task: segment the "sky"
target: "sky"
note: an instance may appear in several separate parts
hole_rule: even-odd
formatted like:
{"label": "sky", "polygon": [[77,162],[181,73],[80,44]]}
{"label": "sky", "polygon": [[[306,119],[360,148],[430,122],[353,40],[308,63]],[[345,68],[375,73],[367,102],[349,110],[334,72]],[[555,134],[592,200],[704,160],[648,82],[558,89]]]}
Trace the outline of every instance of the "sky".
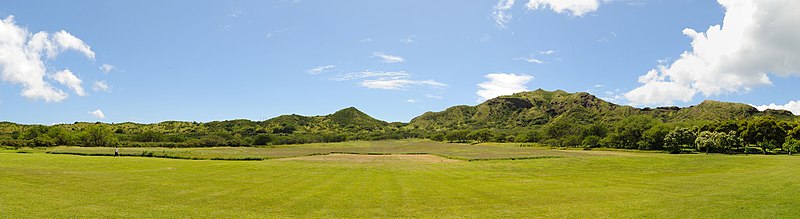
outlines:
{"label": "sky", "polygon": [[788,109],[800,115],[800,51],[800,0],[590,0],[384,1],[352,0],[337,1],[287,0],[232,1],[18,1],[0,0],[0,120],[29,124],[53,124],[83,121],[154,123],[164,121],[214,121],[236,119],[264,120],[283,114],[326,115],[351,105],[381,120],[406,122],[427,111],[440,111],[455,105],[475,105],[489,98],[535,89],[587,92],[614,103],[639,107],[696,105],[706,99],[745,103],[764,108]]}

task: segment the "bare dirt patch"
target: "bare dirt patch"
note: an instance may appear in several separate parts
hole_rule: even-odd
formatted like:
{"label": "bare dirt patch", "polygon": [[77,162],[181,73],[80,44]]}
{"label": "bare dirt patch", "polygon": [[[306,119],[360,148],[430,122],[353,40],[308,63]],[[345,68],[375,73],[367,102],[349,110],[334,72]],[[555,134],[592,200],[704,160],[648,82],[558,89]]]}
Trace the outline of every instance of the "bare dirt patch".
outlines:
{"label": "bare dirt patch", "polygon": [[433,155],[370,155],[348,154],[330,154],[328,155],[322,155],[299,157],[279,159],[282,160],[309,161],[326,162],[343,162],[366,163],[434,163],[457,162],[461,160],[450,159]]}
{"label": "bare dirt patch", "polygon": [[651,153],[636,152],[624,151],[618,151],[596,150],[558,150],[560,151],[564,151],[576,154],[595,156],[623,156],[627,157],[634,156],[642,156],[648,154],[653,154]]}

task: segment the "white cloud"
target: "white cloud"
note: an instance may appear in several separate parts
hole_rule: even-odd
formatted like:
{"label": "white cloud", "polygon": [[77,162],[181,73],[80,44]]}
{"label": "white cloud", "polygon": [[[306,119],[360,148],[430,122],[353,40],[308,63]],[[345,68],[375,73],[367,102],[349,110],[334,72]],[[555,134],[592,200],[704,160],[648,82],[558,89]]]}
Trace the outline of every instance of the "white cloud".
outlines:
{"label": "white cloud", "polygon": [[546,63],[545,62],[539,59],[532,57],[521,57],[513,59],[515,60],[519,60],[531,63],[542,64]]}
{"label": "white cloud", "polygon": [[[52,59],[62,52],[72,50],[80,52],[90,59],[94,59],[95,55],[88,45],[76,37],[62,30],[52,35],[43,31],[32,34],[26,29],[15,24],[13,15],[0,20],[0,67],[2,80],[8,83],[22,85],[21,95],[29,99],[40,100],[47,102],[58,102],[67,98],[68,94],[61,90],[54,87],[46,80],[47,67],[42,59],[45,54],[47,58]],[[51,74],[50,78],[68,86],[81,96],[85,94],[80,86],[80,80],[67,70]]]}
{"label": "white cloud", "polygon": [[313,74],[317,74],[325,72],[336,67],[337,66],[331,65],[326,65],[324,66],[320,66],[307,70],[308,73]]}
{"label": "white cloud", "polygon": [[340,74],[332,78],[332,80],[339,81],[355,80],[358,79],[370,78],[393,79],[410,78],[411,74],[404,71],[384,72],[386,71],[374,71],[366,70],[368,71],[355,72]]}
{"label": "white cloud", "polygon": [[110,87],[106,81],[102,81],[103,80],[99,81],[95,81],[92,87],[93,90],[96,91],[101,91],[110,92]]}
{"label": "white cloud", "polygon": [[382,62],[389,63],[398,63],[405,62],[405,59],[399,56],[385,54],[381,52],[375,52],[374,54],[373,52],[373,57],[378,57],[382,59]]}
{"label": "white cloud", "polygon": [[95,54],[88,45],[78,38],[63,30],[55,33],[53,38],[58,45],[57,47],[60,51],[73,50],[81,52],[89,58],[94,60]]}
{"label": "white cloud", "polygon": [[411,44],[417,42],[415,41],[416,35],[411,35],[405,38],[401,39],[401,43],[402,42],[406,44]]}
{"label": "white cloud", "polygon": [[372,89],[402,90],[410,86],[424,86],[438,88],[446,87],[446,84],[433,80],[413,80],[413,75],[404,71],[387,72],[383,71],[364,71],[360,72],[355,72],[338,75],[330,79],[337,81],[359,80],[364,79],[358,84],[361,86]]}
{"label": "white cloud", "polygon": [[779,105],[772,103],[768,105],[755,106],[758,110],[763,111],[767,109],[773,109],[786,110],[790,111],[794,114],[796,115],[800,115],[800,101],[791,101],[786,104],[782,105]]}
{"label": "white cloud", "polygon": [[482,43],[484,43],[489,41],[493,38],[489,35],[483,35],[483,37],[482,37],[478,40]]}
{"label": "white cloud", "polygon": [[370,43],[374,42],[374,40],[370,38],[366,38],[361,40],[358,42],[365,43]]}
{"label": "white cloud", "polygon": [[407,100],[406,101],[406,102],[411,103],[417,103],[418,101],[414,99],[409,99]]}
{"label": "white cloud", "polygon": [[99,109],[98,109],[89,112],[87,113],[98,119],[102,119],[106,118],[105,114]]}
{"label": "white cloud", "polygon": [[81,96],[85,96],[86,94],[82,86],[82,81],[69,70],[67,69],[57,72],[51,76],[54,80],[72,89],[77,95]]}
{"label": "white cloud", "polygon": [[269,32],[266,34],[266,38],[271,38],[277,35],[282,34],[292,29],[290,28],[284,28],[282,29],[281,29]]}
{"label": "white cloud", "polygon": [[116,69],[116,67],[112,65],[108,64],[104,64],[99,67],[99,68],[102,72],[107,73],[108,73]]}
{"label": "white cloud", "polygon": [[546,62],[541,59],[536,57],[536,54],[541,57],[542,56],[550,56],[557,53],[557,51],[553,50],[548,50],[544,51],[539,51],[535,53],[530,54],[529,56],[523,57],[514,58],[514,60],[518,60],[537,64],[545,64],[548,62]]}
{"label": "white cloud", "polygon": [[361,86],[373,89],[380,89],[397,90],[401,90],[406,88],[411,85],[422,85],[437,88],[448,86],[446,84],[432,80],[426,80],[416,81],[408,79],[377,79],[375,80],[366,80],[361,82]]}
{"label": "white cloud", "polygon": [[541,55],[551,55],[557,53],[557,51],[553,50],[548,50],[544,51],[539,51],[538,53]]}
{"label": "white cloud", "polygon": [[226,16],[230,17],[237,18],[246,14],[241,10],[238,9],[234,10]]}
{"label": "white cloud", "polygon": [[604,95],[601,97],[600,98],[610,102],[617,103],[624,100],[623,94],[622,96],[620,93],[621,89],[617,89],[612,91],[610,90],[608,90],[603,93]]}
{"label": "white cloud", "polygon": [[444,97],[440,95],[429,94],[425,94],[425,97],[433,99],[443,99]]}
{"label": "white cloud", "polygon": [[515,2],[515,0],[500,0],[494,8],[493,12],[492,13],[492,17],[494,20],[496,25],[500,27],[504,27],[509,23],[512,18],[511,14],[506,11],[511,10]]}
{"label": "white cloud", "polygon": [[559,14],[568,13],[574,16],[582,16],[587,13],[595,11],[598,9],[600,3],[596,0],[530,0],[526,5],[530,10],[544,9],[548,8]]}
{"label": "white cloud", "polygon": [[634,104],[654,105],[659,104],[670,104],[674,101],[689,102],[698,93],[708,96],[730,93],[746,92],[756,87],[772,84],[768,73],[781,76],[800,75],[800,37],[800,13],[800,1],[788,0],[755,1],[750,0],[718,0],[726,11],[722,25],[711,26],[703,33],[687,28],[682,32],[692,39],[692,51],[686,51],[670,65],[661,65],[638,79],[643,85],[625,94],[626,98]]}
{"label": "white cloud", "polygon": [[483,101],[503,95],[507,95],[528,90],[525,85],[535,77],[526,74],[500,73],[494,73],[483,76],[489,79],[489,81],[477,84],[480,89],[476,92],[480,98],[478,101]]}

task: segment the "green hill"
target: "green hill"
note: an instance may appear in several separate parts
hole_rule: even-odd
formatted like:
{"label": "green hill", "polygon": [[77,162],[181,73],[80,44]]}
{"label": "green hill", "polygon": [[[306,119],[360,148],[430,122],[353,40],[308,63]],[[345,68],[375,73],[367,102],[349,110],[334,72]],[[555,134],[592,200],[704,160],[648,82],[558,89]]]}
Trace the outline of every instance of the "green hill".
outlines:
{"label": "green hill", "polygon": [[783,110],[769,110],[761,112],[749,105],[738,103],[732,103],[707,100],[698,105],[683,108],[677,107],[637,108],[611,103],[585,92],[570,93],[559,90],[550,92],[540,89],[533,91],[523,92],[491,99],[475,106],[460,106],[452,107],[440,112],[427,112],[411,120],[410,127],[428,130],[439,131],[458,129],[478,129],[482,128],[507,129],[545,125],[559,117],[570,117],[570,121],[576,121],[583,124],[599,122],[604,123],[610,123],[635,115],[644,115],[653,117],[665,122],[686,122],[739,120],[768,115],[784,120],[790,120],[796,118],[791,112]]}
{"label": "green hill", "polygon": [[[390,123],[376,119],[353,107],[345,108],[328,115],[313,116],[283,115],[262,121],[254,121],[242,119],[222,121],[201,122],[168,121],[151,124],[125,123],[111,124],[79,122],[49,126],[37,125],[24,125],[0,121],[0,146],[41,146],[74,144],[88,146],[99,146],[117,144],[128,146],[144,146],[185,147],[227,145],[235,146],[327,142],[413,138],[449,139],[455,138],[462,142],[470,133],[476,139],[499,141],[537,141],[560,145],[581,143],[586,137],[596,137],[589,140],[596,142],[598,137],[605,137],[612,131],[638,137],[634,139],[617,139],[612,135],[608,139],[631,145],[648,136],[655,141],[663,141],[663,135],[676,126],[708,127],[709,123],[728,123],[724,130],[735,130],[739,122],[765,116],[784,121],[798,121],[798,117],[786,110],[773,110],[759,111],[750,105],[707,100],[695,106],[679,107],[638,108],[611,103],[585,92],[546,91],[539,89],[490,99],[475,106],[460,105],[451,107],[441,112],[427,112],[413,119],[408,123]],[[564,142],[566,135],[575,137]],[[544,142],[545,138],[559,142]],[[90,145],[101,141],[103,145]],[[787,132],[792,127],[783,127]],[[96,138],[107,138],[103,142]],[[652,130],[648,135],[645,130]]]}

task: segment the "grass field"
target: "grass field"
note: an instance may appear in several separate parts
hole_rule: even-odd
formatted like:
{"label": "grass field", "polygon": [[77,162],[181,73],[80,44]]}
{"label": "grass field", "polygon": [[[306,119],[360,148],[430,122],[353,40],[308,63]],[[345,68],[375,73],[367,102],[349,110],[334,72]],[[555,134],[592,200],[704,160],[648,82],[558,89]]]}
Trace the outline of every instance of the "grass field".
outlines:
{"label": "grass field", "polygon": [[[314,218],[371,217],[479,218],[536,217],[562,218],[631,217],[685,218],[690,217],[741,218],[800,218],[800,157],[778,156],[679,155],[599,151],[558,151],[539,148],[519,148],[529,150],[526,155],[553,155],[559,158],[516,160],[464,161],[429,155],[363,155],[341,154],[314,156],[287,156],[294,158],[248,161],[193,160],[134,157],[83,156],[37,153],[13,153],[7,149],[0,154],[0,215],[11,218],[72,217],[247,217],[310,217]],[[422,147],[423,142],[357,142],[351,147],[375,153],[414,153],[412,147]],[[450,145],[456,148],[441,149],[467,157],[485,150],[514,151],[510,145],[468,146]],[[294,150],[345,149],[348,144],[288,146]],[[263,151],[265,157],[282,157]],[[490,157],[499,158],[508,154],[495,153]],[[258,148],[265,151],[281,148]]]}
{"label": "grass field", "polygon": [[[259,160],[316,155],[336,153],[369,154],[431,154],[454,159],[469,160],[516,159],[523,159],[586,155],[578,151],[559,151],[540,146],[534,147],[519,147],[519,144],[483,144],[479,145],[461,144],[452,144],[422,140],[404,140],[402,141],[364,141],[337,143],[328,143],[293,145],[286,145],[266,147],[225,147],[203,148],[120,148],[120,153],[124,156],[137,156],[160,157],[187,159],[224,160]],[[102,147],[55,147],[45,150],[49,153],[60,154],[95,155],[110,156],[114,154],[114,148]]]}

